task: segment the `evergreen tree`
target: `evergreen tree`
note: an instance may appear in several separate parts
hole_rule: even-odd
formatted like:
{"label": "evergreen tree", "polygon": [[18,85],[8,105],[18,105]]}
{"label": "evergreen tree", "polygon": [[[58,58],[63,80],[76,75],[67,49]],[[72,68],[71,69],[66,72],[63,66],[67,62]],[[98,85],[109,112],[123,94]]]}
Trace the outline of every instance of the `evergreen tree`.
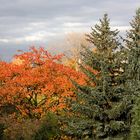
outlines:
{"label": "evergreen tree", "polygon": [[133,121],[131,131],[131,138],[132,140],[136,140],[140,139],[140,104],[140,7],[136,12],[136,14],[134,18],[130,24],[131,26],[131,28],[127,34],[126,44],[129,49],[128,50],[128,67],[126,75],[127,73],[128,75],[127,86],[128,92],[130,92],[133,96],[133,100],[134,106],[132,114],[133,116]]}
{"label": "evergreen tree", "polygon": [[[89,80],[88,84],[83,86],[77,84],[77,83],[73,82],[77,89],[75,92],[77,96],[76,101],[71,101],[72,106],[70,109],[69,117],[68,115],[65,120],[66,125],[65,132],[70,135],[78,138],[79,139],[103,139],[113,137],[117,137],[120,139],[124,137],[129,131],[130,125],[129,116],[129,112],[131,108],[131,103],[128,99],[129,96],[125,94],[123,75],[124,71],[120,65],[124,65],[120,62],[119,63],[118,54],[116,51],[120,46],[117,35],[118,35],[118,30],[113,31],[110,29],[109,20],[106,13],[103,18],[104,19],[100,19],[100,25],[96,24],[92,30],[91,34],[87,35],[89,41],[96,47],[96,51],[94,52],[89,49],[85,47],[85,51],[82,55],[83,64],[81,66],[82,71],[88,76]],[[92,70],[98,71],[96,75],[92,71]],[[95,87],[91,86],[95,84]]]}
{"label": "evergreen tree", "polygon": [[126,72],[128,76],[129,82],[130,85],[127,86],[131,87],[128,89],[136,90],[137,86],[138,87],[140,79],[140,8],[136,11],[136,15],[130,24],[131,26],[131,28],[129,32],[127,32],[126,47],[127,45],[128,51],[128,65],[127,72]]}

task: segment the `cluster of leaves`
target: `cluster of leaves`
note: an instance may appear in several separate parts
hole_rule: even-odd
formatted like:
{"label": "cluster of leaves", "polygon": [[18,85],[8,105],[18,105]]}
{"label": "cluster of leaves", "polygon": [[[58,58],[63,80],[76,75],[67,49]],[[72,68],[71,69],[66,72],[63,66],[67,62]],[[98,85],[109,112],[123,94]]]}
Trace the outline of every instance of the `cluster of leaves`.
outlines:
{"label": "cluster of leaves", "polygon": [[38,117],[41,115],[45,114],[45,112],[50,110],[53,111],[59,111],[65,107],[65,98],[70,97],[75,97],[73,90],[74,86],[72,84],[70,80],[72,79],[76,81],[80,84],[85,83],[85,76],[81,73],[61,64],[59,60],[61,59],[62,55],[53,56],[46,51],[42,48],[38,49],[32,47],[29,52],[23,52],[20,54],[15,56],[15,61],[10,63],[0,62],[0,106],[2,111],[7,105],[11,106],[13,105],[19,114],[26,115],[30,117]]}

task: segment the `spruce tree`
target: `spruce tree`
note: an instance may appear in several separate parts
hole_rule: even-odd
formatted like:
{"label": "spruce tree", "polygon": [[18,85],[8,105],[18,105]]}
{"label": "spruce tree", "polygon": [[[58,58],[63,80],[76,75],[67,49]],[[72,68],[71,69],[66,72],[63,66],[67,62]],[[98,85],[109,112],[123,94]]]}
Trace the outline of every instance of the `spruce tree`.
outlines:
{"label": "spruce tree", "polygon": [[133,111],[132,114],[133,118],[131,130],[131,138],[132,140],[136,140],[140,139],[140,104],[140,7],[136,12],[136,14],[134,18],[130,24],[131,25],[131,29],[127,32],[127,35],[126,44],[129,49],[128,50],[128,67],[126,75],[127,73],[128,75],[127,85],[129,92],[133,95],[132,97],[134,105]]}
{"label": "spruce tree", "polygon": [[[118,137],[120,139],[124,137],[129,131],[130,126],[129,116],[129,112],[131,108],[131,102],[129,102],[128,97],[125,93],[124,85],[123,76],[124,71],[121,66],[122,64],[118,58],[118,53],[115,51],[120,47],[120,43],[118,40],[118,30],[113,31],[110,29],[109,20],[106,13],[103,18],[104,19],[100,19],[100,25],[96,24],[94,28],[92,28],[92,32],[87,36],[89,41],[93,44],[96,49],[95,53],[86,47],[85,46],[85,51],[82,55],[83,62],[81,66],[81,70],[86,74],[89,79],[88,84],[83,86],[77,84],[77,83],[73,82],[76,87],[76,100],[70,102],[71,107],[69,111],[69,116],[66,117],[65,122],[65,131],[67,134],[77,138],[78,139],[102,139],[114,137]],[[92,71],[92,70],[98,71],[96,75]]]}
{"label": "spruce tree", "polygon": [[130,24],[131,25],[131,29],[127,32],[126,47],[128,48],[128,63],[127,72],[126,72],[128,76],[129,82],[130,86],[129,84],[130,89],[134,90],[138,87],[140,79],[140,8],[136,11],[136,15]]}

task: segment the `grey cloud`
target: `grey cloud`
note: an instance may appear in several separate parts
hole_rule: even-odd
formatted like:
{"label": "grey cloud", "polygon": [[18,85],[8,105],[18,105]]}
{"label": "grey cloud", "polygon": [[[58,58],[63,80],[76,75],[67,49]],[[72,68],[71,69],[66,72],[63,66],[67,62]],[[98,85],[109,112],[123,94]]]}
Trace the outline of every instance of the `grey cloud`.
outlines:
{"label": "grey cloud", "polygon": [[140,6],[139,0],[81,0],[0,0],[1,5],[0,6],[0,53],[3,57],[7,55],[6,53],[10,54],[8,51],[15,52],[15,49],[22,48],[27,48],[26,45],[37,44],[47,44],[47,42],[56,40],[63,37],[65,33],[72,31],[85,31],[85,32],[90,30],[90,26],[94,26],[95,23],[97,23],[98,19],[102,17],[102,15],[106,12],[108,13],[111,20],[111,24],[114,28],[118,28],[121,30],[127,29],[129,22],[132,18],[136,9]]}

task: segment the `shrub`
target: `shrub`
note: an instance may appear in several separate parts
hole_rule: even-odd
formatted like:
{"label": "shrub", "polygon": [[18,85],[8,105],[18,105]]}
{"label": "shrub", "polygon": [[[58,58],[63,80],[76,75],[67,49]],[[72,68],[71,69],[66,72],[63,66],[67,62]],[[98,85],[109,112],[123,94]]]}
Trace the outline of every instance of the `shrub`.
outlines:
{"label": "shrub", "polygon": [[35,134],[34,136],[34,140],[48,140],[53,138],[57,139],[60,135],[59,124],[57,117],[54,113],[50,113],[50,111],[42,120],[41,124],[38,130]]}

